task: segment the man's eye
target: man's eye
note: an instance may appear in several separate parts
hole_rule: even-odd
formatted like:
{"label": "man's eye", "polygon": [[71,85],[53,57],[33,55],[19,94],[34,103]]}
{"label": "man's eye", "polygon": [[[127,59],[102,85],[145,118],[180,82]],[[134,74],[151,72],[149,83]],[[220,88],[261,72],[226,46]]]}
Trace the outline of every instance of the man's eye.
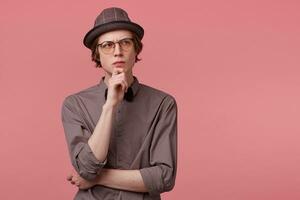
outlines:
{"label": "man's eye", "polygon": [[129,39],[125,39],[120,41],[122,45],[130,45],[131,44],[131,40]]}
{"label": "man's eye", "polygon": [[104,43],[100,46],[103,48],[112,48],[114,44],[115,43],[109,42],[105,42],[107,43]]}

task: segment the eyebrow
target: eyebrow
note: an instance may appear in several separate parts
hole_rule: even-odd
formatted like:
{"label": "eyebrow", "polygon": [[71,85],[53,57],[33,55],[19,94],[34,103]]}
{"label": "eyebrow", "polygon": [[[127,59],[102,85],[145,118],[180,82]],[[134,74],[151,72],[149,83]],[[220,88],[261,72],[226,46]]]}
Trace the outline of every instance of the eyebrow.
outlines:
{"label": "eyebrow", "polygon": [[[116,41],[124,40],[122,39],[132,38],[132,36],[126,36],[122,37],[118,40]],[[99,42],[101,41],[98,41],[98,44],[100,44],[104,42],[111,42],[114,40],[102,40],[104,41]]]}

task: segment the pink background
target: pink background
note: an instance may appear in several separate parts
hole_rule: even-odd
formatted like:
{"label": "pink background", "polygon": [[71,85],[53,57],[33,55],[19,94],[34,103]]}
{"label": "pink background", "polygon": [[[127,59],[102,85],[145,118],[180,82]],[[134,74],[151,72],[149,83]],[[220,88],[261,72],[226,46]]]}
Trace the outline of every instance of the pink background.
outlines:
{"label": "pink background", "polygon": [[71,168],[60,118],[60,110],[63,99],[70,94],[98,83],[103,74],[101,70],[94,68],[90,58],[90,52],[82,44],[83,35],[92,27],[95,18],[102,9],[109,6],[117,6],[125,8],[133,20],[145,27],[144,50],[141,55],[142,61],[135,66],[135,74],[141,82],[166,91],[176,97],[179,109],[179,154],[178,173],[176,185],[172,192],[163,194],[164,198],[173,200],[186,199],[225,200],[293,200],[300,199],[300,122],[300,78],[300,3],[296,0],[267,0],[243,1],[236,0],[184,1],[112,1],[73,1],[69,0],[35,1],[31,0],[25,1],[2,0],[0,4],[0,89],[1,93],[0,104],[1,139],[0,144],[0,199],[72,199],[76,189],[64,180]]}

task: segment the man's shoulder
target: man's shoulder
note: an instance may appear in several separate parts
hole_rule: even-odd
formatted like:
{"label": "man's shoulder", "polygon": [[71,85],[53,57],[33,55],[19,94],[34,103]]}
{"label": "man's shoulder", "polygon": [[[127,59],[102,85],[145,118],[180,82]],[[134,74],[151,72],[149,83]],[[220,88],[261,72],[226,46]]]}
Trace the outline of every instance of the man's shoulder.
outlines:
{"label": "man's shoulder", "polygon": [[95,97],[95,95],[99,94],[99,86],[97,83],[96,85],[90,86],[83,89],[79,91],[75,92],[72,93],[67,95],[64,100],[64,103],[71,104],[75,101],[79,99],[87,99]]}
{"label": "man's shoulder", "polygon": [[174,97],[170,94],[165,91],[153,87],[145,84],[140,84],[140,88],[141,92],[146,99],[146,97],[152,100],[164,101],[168,101],[176,103],[176,101]]}

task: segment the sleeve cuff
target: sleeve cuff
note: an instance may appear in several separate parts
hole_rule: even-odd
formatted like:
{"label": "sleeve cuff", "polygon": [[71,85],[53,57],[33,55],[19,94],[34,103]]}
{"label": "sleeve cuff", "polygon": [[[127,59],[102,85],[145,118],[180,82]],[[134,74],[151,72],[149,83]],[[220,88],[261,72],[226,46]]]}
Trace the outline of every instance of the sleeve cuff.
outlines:
{"label": "sleeve cuff", "polygon": [[140,169],[140,172],[143,179],[145,185],[148,190],[148,192],[151,196],[158,195],[163,191],[163,186],[161,181],[159,177],[161,177],[161,172],[158,166],[154,166],[154,167]]}
{"label": "sleeve cuff", "polygon": [[88,144],[85,144],[81,151],[78,155],[78,162],[77,162],[79,170],[79,174],[84,178],[91,180],[95,178],[96,178],[96,176],[100,174],[101,170],[105,165],[107,161],[107,159],[106,159],[103,161],[99,161],[95,156]]}

